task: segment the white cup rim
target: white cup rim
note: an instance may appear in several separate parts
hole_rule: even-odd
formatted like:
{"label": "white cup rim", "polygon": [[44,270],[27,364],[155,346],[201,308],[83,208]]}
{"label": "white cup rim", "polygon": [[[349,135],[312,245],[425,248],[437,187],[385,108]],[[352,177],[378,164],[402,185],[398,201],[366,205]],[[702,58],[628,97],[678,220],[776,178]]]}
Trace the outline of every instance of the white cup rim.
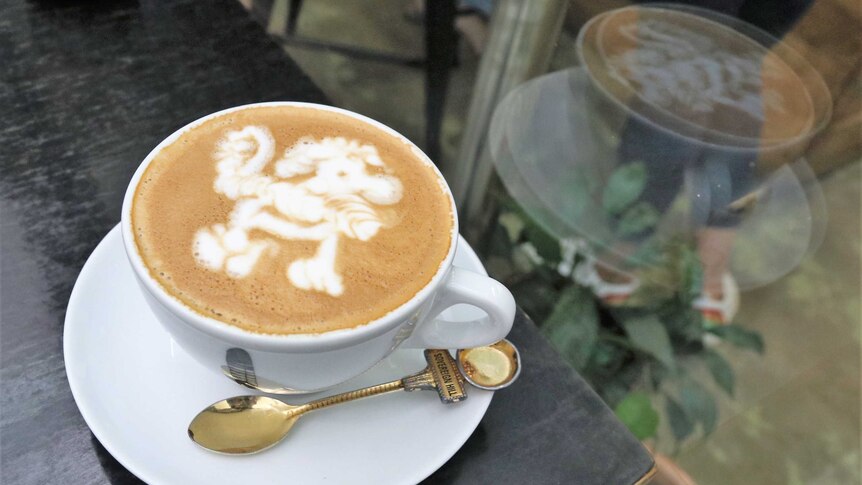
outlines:
{"label": "white cup rim", "polygon": [[[287,101],[278,101],[242,105],[212,113],[191,122],[169,135],[146,156],[135,172],[127,187],[122,206],[121,224],[124,248],[136,276],[159,303],[185,323],[202,332],[237,346],[261,351],[307,353],[334,350],[351,346],[378,336],[409,320],[422,304],[432,297],[451,267],[454,257],[458,240],[458,218],[452,193],[441,173],[425,153],[397,131],[371,118],[339,108],[321,104]],[[370,125],[407,143],[418,157],[434,170],[449,199],[453,222],[451,230],[449,250],[431,280],[411,298],[386,314],[370,322],[349,328],[317,333],[287,334],[269,334],[253,332],[201,314],[188,306],[172,295],[153,278],[138,251],[131,225],[131,212],[133,198],[143,173],[155,157],[162,149],[176,141],[182,133],[212,118],[232,112],[259,107],[275,107],[279,106],[329,111],[346,115]]]}

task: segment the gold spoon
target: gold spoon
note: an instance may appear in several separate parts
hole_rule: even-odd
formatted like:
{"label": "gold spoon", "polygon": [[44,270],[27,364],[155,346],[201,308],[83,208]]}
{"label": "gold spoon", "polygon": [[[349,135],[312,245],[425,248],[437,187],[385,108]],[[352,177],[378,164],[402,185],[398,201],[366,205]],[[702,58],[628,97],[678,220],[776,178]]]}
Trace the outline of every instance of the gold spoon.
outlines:
{"label": "gold spoon", "polygon": [[504,339],[492,345],[466,349],[459,349],[456,354],[457,363],[466,380],[476,387],[488,390],[497,390],[509,386],[519,377],[521,369],[519,351],[510,341]]}
{"label": "gold spoon", "polygon": [[[425,355],[428,365],[424,371],[398,380],[324,398],[297,406],[287,404],[280,400],[265,396],[239,396],[216,402],[199,413],[192,421],[188,429],[189,437],[196,443],[209,450],[232,455],[257,453],[276,445],[286,436],[299,417],[308,412],[337,404],[395,391],[436,390],[444,403],[454,403],[468,398],[463,384],[465,376],[459,371],[459,366],[446,350],[426,350]],[[505,375],[505,382],[496,383],[498,388],[507,386],[517,377],[519,370],[517,360],[505,364],[507,369],[516,369],[510,372],[489,372],[495,376]],[[459,351],[459,355],[465,355],[468,368],[472,368],[468,356]],[[488,372],[487,361],[483,360],[481,366]],[[512,355],[517,356],[517,349]],[[507,342],[508,347],[515,348]]]}

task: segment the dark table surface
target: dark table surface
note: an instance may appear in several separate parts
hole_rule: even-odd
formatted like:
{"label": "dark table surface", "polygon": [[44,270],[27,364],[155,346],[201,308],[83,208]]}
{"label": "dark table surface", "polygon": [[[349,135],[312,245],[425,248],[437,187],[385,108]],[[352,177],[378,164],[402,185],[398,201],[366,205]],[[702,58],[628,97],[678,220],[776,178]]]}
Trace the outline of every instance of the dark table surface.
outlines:
{"label": "dark table surface", "polygon": [[[202,115],[235,105],[268,100],[296,100],[326,103],[325,97],[234,0],[136,1],[44,1],[0,0],[0,205],[0,458],[0,483],[134,483],[138,481],[98,443],[79,414],[67,383],[62,352],[62,332],[66,304],[79,270],[98,241],[118,222],[123,191],[138,163],[167,134]],[[498,393],[480,425],[462,449],[427,481],[431,483],[635,483],[652,470],[652,458],[580,377],[555,354],[526,315],[520,312],[510,338],[521,348],[524,370],[516,386]]]}

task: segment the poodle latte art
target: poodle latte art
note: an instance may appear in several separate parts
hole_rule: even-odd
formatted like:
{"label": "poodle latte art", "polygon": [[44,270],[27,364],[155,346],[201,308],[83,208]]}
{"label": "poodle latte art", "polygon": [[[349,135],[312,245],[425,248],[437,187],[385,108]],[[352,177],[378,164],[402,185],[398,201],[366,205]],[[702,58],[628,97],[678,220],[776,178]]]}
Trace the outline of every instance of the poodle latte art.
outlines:
{"label": "poodle latte art", "polygon": [[449,251],[454,218],[450,197],[437,173],[423,155],[403,138],[344,114],[296,106],[251,107],[218,115],[184,131],[177,140],[159,151],[143,175],[134,195],[132,219],[138,250],[153,277],[173,296],[199,313],[253,332],[282,334],[322,332],[353,327],[376,320],[409,300],[433,278]]}

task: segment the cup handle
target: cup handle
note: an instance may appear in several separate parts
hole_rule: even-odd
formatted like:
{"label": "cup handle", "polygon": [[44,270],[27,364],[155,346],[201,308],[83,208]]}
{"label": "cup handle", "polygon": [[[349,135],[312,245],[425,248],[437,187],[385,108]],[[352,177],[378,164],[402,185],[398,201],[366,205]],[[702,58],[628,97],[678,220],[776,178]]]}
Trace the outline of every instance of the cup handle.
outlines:
{"label": "cup handle", "polygon": [[[446,349],[477,347],[494,343],[505,337],[511,329],[516,311],[514,298],[507,288],[497,281],[484,275],[457,267],[452,267],[424,319],[417,325],[412,334],[401,346],[405,348],[423,348]],[[439,318],[441,312],[456,304],[466,304],[474,306],[484,311],[486,315],[470,321],[447,321]]]}

